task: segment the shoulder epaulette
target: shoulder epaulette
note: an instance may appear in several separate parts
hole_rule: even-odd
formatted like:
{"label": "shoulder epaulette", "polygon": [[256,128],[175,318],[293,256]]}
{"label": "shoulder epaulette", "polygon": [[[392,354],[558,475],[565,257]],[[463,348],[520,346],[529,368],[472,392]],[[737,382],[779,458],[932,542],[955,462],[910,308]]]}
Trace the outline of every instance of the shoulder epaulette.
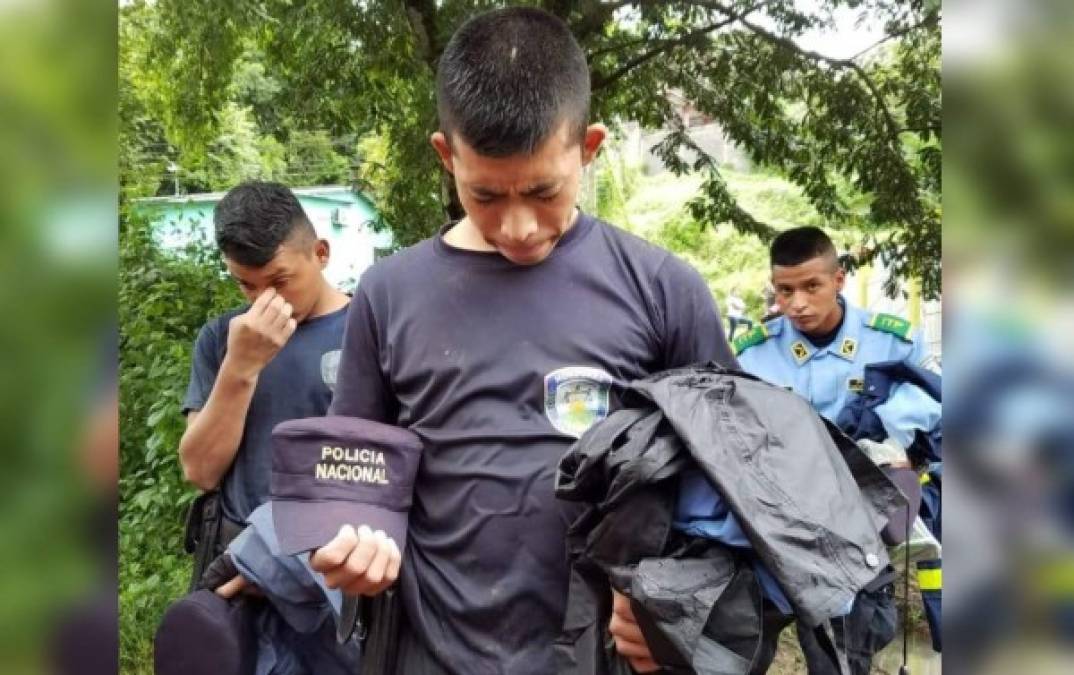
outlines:
{"label": "shoulder epaulette", "polygon": [[907,342],[912,342],[911,334],[912,324],[908,321],[900,317],[883,313],[877,313],[872,316],[867,325],[876,330],[892,334]]}
{"label": "shoulder epaulette", "polygon": [[763,343],[770,337],[766,327],[763,323],[756,326],[746,333],[737,338],[733,342],[733,349],[736,356],[740,354],[747,349],[753,346]]}

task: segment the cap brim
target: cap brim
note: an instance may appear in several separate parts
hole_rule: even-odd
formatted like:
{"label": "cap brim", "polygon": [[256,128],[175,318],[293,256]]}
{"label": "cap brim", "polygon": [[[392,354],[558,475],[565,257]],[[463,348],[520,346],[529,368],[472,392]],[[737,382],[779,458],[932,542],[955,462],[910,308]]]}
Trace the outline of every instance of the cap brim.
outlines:
{"label": "cap brim", "polygon": [[281,555],[294,555],[324,546],[338,534],[343,525],[350,525],[356,529],[364,524],[374,531],[382,530],[393,540],[401,551],[405,548],[407,529],[407,513],[395,511],[371,505],[347,501],[298,501],[273,499],[272,515],[275,531],[279,542]]}

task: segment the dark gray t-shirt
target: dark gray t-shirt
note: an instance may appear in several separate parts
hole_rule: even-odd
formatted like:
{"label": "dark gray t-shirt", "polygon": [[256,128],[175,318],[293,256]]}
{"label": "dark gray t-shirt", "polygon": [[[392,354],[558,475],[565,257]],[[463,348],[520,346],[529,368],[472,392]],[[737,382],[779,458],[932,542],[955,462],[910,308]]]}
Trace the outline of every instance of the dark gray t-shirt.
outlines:
{"label": "dark gray t-shirt", "polygon": [[668,368],[708,360],[734,365],[711,294],[699,274],[671,254],[607,224],[582,215],[544,262],[530,267],[514,265],[498,254],[456,250],[437,236],[380,261],[364,274],[351,304],[332,413],[374,419],[411,428],[426,445],[416,483],[401,581],[407,614],[414,631],[449,671],[462,675],[552,673],[552,644],[562,627],[568,583],[564,532],[577,509],[554,498],[555,466],[579,433],[616,405],[609,383],[632,380]]}
{"label": "dark gray t-shirt", "polygon": [[[225,516],[242,523],[254,509],[268,499],[271,464],[271,431],[280,422],[297,418],[323,416],[328,409],[339,363],[340,349],[347,307],[334,312],[309,319],[300,324],[286,344],[260,373],[248,411],[241,440],[234,462],[223,478],[221,487]],[[183,406],[184,412],[201,409],[207,400],[214,384],[226,351],[229,322],[231,318],[246,311],[243,307],[208,321],[199,332],[192,357],[191,376]]]}

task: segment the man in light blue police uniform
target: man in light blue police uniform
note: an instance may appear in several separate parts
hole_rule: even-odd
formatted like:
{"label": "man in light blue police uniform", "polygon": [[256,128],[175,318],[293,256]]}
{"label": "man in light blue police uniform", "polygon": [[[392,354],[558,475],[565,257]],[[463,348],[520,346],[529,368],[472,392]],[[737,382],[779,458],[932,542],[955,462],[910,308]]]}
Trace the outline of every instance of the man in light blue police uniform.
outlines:
{"label": "man in light blue police uniform", "polygon": [[[839,265],[834,246],[823,230],[813,227],[803,227],[786,231],[774,240],[771,249],[772,281],[782,316],[761,324],[734,341],[734,350],[742,369],[773,383],[791,389],[808,400],[818,412],[833,421],[848,402],[862,389],[864,368],[867,364],[900,359],[914,365],[925,365],[930,359],[919,331],[913,331],[909,321],[893,315],[868,312],[847,303],[841,294],[845,281],[845,272]],[[888,430],[905,449],[913,437],[905,435],[919,406],[926,403],[908,394],[899,397],[903,410],[891,410],[887,418],[893,421]]]}
{"label": "man in light blue police uniform", "polygon": [[[834,244],[821,229],[813,227],[802,227],[784,231],[773,241],[770,252],[772,284],[782,316],[761,324],[734,341],[734,350],[742,369],[770,382],[791,389],[808,400],[819,413],[833,421],[848,401],[863,389],[863,370],[867,364],[901,359],[918,366],[926,361],[927,353],[919,334],[914,333],[909,322],[896,316],[871,313],[848,304],[842,296],[846,273],[840,266]],[[845,621],[832,621],[838,637],[843,640],[853,674],[868,672],[872,654],[893,638],[896,614],[889,583],[878,589],[862,591]],[[906,449],[910,444],[921,415],[939,414],[934,403],[922,392],[909,388],[885,404],[891,407],[882,417],[890,438]],[[766,607],[766,640],[753,673],[765,673],[775,655],[778,633],[794,619]],[[800,627],[798,631],[811,675],[831,672],[831,661],[821,653],[811,632]]]}

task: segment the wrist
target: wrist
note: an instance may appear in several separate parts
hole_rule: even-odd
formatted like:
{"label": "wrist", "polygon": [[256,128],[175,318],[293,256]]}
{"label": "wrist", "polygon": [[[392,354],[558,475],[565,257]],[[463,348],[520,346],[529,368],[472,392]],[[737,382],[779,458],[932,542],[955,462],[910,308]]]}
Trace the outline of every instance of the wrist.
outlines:
{"label": "wrist", "polygon": [[247,363],[241,359],[233,356],[230,353],[225,355],[218,377],[234,385],[252,388],[256,384],[261,368],[255,364]]}

